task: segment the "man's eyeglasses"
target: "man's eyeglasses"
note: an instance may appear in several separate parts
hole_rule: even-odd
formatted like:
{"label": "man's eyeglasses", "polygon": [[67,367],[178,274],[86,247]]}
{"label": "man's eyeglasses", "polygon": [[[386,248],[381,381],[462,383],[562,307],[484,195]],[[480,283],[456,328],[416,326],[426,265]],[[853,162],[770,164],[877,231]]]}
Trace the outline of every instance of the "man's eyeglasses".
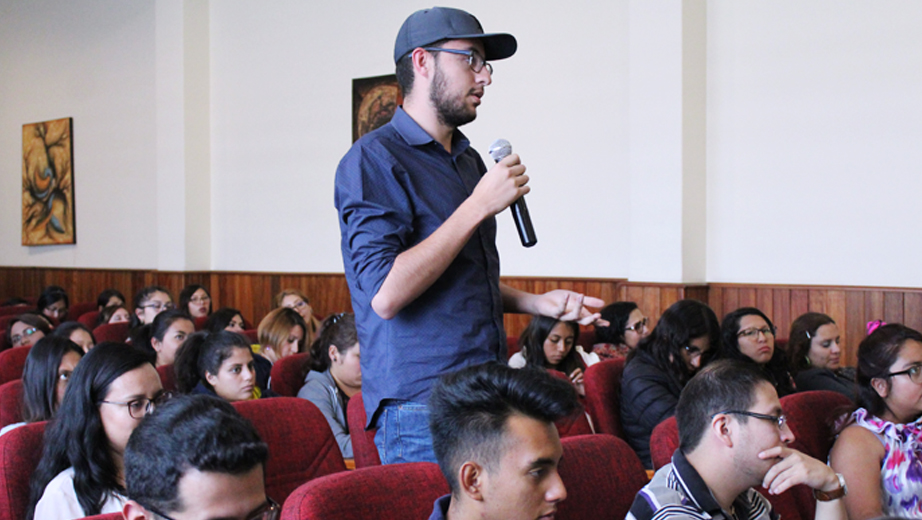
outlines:
{"label": "man's eyeglasses", "polygon": [[169,310],[174,308],[174,304],[171,302],[162,303],[158,302],[152,302],[154,303],[149,303],[138,307],[143,308],[148,308],[154,310],[155,312],[159,312],[162,310]]}
{"label": "man's eyeglasses", "polygon": [[635,332],[640,333],[647,324],[649,319],[645,317],[641,320],[637,322],[633,325],[625,328],[625,331],[631,331]]}
{"label": "man's eyeglasses", "polygon": [[736,335],[740,338],[757,338],[760,333],[766,337],[770,336],[774,334],[774,329],[768,326],[761,328],[751,328],[741,331]]}
{"label": "man's eyeglasses", "polygon": [[34,327],[30,327],[24,330],[23,330],[21,334],[14,335],[10,338],[12,346],[20,346],[25,338],[29,337],[35,333],[38,329]]}
{"label": "man's eyeglasses", "polygon": [[102,400],[98,402],[107,404],[123,406],[127,407],[130,416],[135,419],[141,419],[146,415],[151,414],[154,410],[172,398],[172,392],[163,392],[152,399],[142,398],[125,402],[121,402]]}
{"label": "man's eyeglasses", "polygon": [[[281,506],[272,499],[267,497],[266,502],[247,516],[245,520],[279,520],[281,516]],[[175,520],[153,508],[148,506],[143,506],[149,511],[153,513],[158,517],[164,520]]]}
{"label": "man's eyeglasses", "polygon": [[901,375],[907,375],[912,382],[916,384],[922,384],[922,366],[916,365],[904,370],[885,374],[884,377],[889,377]]}
{"label": "man's eyeglasses", "polygon": [[467,62],[474,73],[480,73],[485,66],[487,70],[492,76],[493,72],[492,65],[486,61],[486,59],[477,52],[472,50],[449,49],[440,47],[424,47],[423,49],[430,52],[445,52],[453,54],[462,55],[467,57]]}
{"label": "man's eyeglasses", "polygon": [[746,411],[730,410],[726,410],[713,414],[711,417],[721,414],[733,414],[751,417],[776,423],[776,424],[779,429],[783,429],[787,419],[784,414],[777,415],[777,416]]}

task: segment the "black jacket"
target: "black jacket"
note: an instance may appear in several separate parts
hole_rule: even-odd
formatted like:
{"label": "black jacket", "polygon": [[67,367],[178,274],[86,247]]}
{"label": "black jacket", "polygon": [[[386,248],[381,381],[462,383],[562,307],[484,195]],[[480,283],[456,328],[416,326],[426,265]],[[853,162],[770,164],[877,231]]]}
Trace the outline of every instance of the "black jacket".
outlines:
{"label": "black jacket", "polygon": [[643,351],[637,351],[627,364],[623,373],[621,385],[621,424],[628,442],[635,451],[647,469],[652,469],[650,450],[650,437],[654,427],[674,414],[681,390],[677,379],[657,367],[652,356]]}

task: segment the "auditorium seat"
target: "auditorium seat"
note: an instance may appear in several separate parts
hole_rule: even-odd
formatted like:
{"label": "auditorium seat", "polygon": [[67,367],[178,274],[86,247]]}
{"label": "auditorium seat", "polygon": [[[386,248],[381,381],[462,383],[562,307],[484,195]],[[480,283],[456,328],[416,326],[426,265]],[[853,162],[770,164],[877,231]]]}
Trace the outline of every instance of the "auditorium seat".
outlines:
{"label": "auditorium seat", "polygon": [[21,379],[16,379],[0,385],[0,428],[23,421],[23,387]]}
{"label": "auditorium seat", "polygon": [[79,520],[122,520],[123,518],[122,513],[110,513],[108,514],[103,514],[86,517]]}
{"label": "auditorium seat", "polygon": [[622,357],[617,359],[604,360],[588,367],[584,375],[584,386],[586,394],[585,403],[597,433],[607,433],[624,439],[620,419],[620,404],[621,382],[625,361]]}
{"label": "auditorium seat", "polygon": [[163,391],[176,392],[177,388],[174,367],[173,363],[167,365],[163,365],[156,368],[160,377]]}
{"label": "auditorium seat", "polygon": [[347,408],[347,421],[352,442],[354,462],[356,468],[361,468],[381,465],[380,457],[374,442],[376,428],[365,430],[366,420],[366,415],[361,392],[350,398]]}
{"label": "auditorium seat", "polygon": [[194,327],[195,331],[199,331],[204,330],[206,322],[207,322],[208,318],[208,316],[204,316],[200,317],[194,318]]}
{"label": "auditorium seat", "polygon": [[586,330],[581,330],[577,339],[576,344],[582,346],[587,353],[592,351],[592,347],[595,342],[595,333],[594,329],[584,329]]}
{"label": "auditorium seat", "polygon": [[100,313],[99,311],[95,310],[84,313],[76,320],[77,321],[85,326],[89,329],[92,330],[96,328]]}
{"label": "auditorium seat", "polygon": [[119,323],[103,324],[97,327],[93,330],[93,334],[97,341],[97,343],[100,343],[108,341],[120,343],[124,343],[128,338],[129,330],[129,322],[121,322]]}
{"label": "auditorium seat", "polygon": [[258,329],[246,329],[241,333],[253,344],[258,344]]}
{"label": "auditorium seat", "polygon": [[67,321],[77,321],[80,317],[89,312],[97,311],[98,305],[94,302],[79,302],[81,303],[76,303],[69,306],[67,316]]}
{"label": "auditorium seat", "polygon": [[359,468],[353,471],[331,475],[313,480],[294,491],[283,506],[282,517],[287,520],[362,520],[368,519],[385,520],[422,519],[429,518],[435,499],[449,493],[449,488],[436,463],[417,462],[382,466]]}
{"label": "auditorium seat", "polygon": [[673,416],[664,420],[653,429],[650,440],[650,452],[654,470],[656,470],[665,465],[671,462],[672,456],[679,445],[679,437],[676,418]]}
{"label": "auditorium seat", "polygon": [[19,347],[13,348],[0,352],[0,385],[17,379],[21,379],[25,363],[30,350],[31,346]]}
{"label": "auditorium seat", "polygon": [[809,391],[791,394],[781,399],[782,408],[788,420],[788,424],[796,439],[789,446],[819,460],[826,461],[830,450],[835,439],[835,421],[843,414],[848,412],[855,406],[850,399],[842,394],[830,391]]}
{"label": "auditorium seat", "polygon": [[556,518],[560,520],[602,519],[621,520],[625,518],[636,494],[648,481],[643,465],[631,447],[623,440],[610,435],[586,435],[561,439],[564,454],[559,467],[560,476],[567,490],[567,499],[559,504]]}
{"label": "auditorium seat", "polygon": [[42,455],[45,422],[37,422],[14,429],[0,437],[0,520],[21,520],[24,516],[28,501],[30,479]]}
{"label": "auditorium seat", "polygon": [[306,376],[310,369],[310,353],[298,353],[281,358],[273,364],[270,377],[270,389],[282,396],[296,397],[300,389],[304,384]]}
{"label": "auditorium seat", "polygon": [[7,316],[15,316],[35,310],[34,306],[21,304],[22,305],[0,306],[0,317]]}
{"label": "auditorium seat", "polygon": [[311,479],[346,470],[344,459],[330,427],[320,410],[312,403],[304,399],[289,397],[272,398],[235,402],[234,407],[253,424],[262,439],[269,446],[269,457],[265,469],[266,494],[281,504],[293,490]]}
{"label": "auditorium seat", "polygon": [[515,354],[521,350],[520,346],[518,344],[519,336],[507,336],[507,360],[511,358]]}

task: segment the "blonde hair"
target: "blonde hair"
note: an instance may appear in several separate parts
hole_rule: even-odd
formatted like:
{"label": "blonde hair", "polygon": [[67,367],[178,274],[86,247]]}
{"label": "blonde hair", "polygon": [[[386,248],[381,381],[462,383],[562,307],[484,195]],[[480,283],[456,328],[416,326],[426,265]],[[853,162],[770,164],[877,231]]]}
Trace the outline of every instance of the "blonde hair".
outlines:
{"label": "blonde hair", "polygon": [[304,334],[298,346],[298,352],[305,352],[308,345],[308,328],[305,322],[298,312],[293,309],[285,307],[280,307],[272,311],[262,319],[258,327],[258,341],[262,348],[269,346],[276,348],[287,340],[293,326],[300,326]]}
{"label": "blonde hair", "polygon": [[[296,296],[309,305],[310,301],[306,294],[295,288],[287,288],[278,293],[275,297],[273,302],[276,309],[281,308],[283,300],[288,296]],[[320,320],[312,313],[310,323],[306,323],[307,326],[305,330],[305,341],[308,346],[312,344],[320,327]]]}
{"label": "blonde hair", "polygon": [[275,296],[274,301],[274,308],[280,308],[285,297],[293,295],[298,297],[302,299],[305,303],[310,303],[309,299],[304,293],[297,289],[292,288],[288,288],[283,290]]}

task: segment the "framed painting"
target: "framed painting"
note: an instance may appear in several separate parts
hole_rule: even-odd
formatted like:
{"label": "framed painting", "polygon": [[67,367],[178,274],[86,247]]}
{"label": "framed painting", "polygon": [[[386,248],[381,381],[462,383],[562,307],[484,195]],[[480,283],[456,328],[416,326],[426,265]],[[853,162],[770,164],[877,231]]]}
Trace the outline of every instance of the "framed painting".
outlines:
{"label": "framed painting", "polygon": [[399,105],[403,102],[402,96],[395,74],[357,79],[353,79],[353,123],[352,128],[353,142],[359,139],[362,135],[382,126],[390,121]]}
{"label": "framed painting", "polygon": [[22,246],[76,244],[73,161],[72,117],[23,125],[22,215]]}

